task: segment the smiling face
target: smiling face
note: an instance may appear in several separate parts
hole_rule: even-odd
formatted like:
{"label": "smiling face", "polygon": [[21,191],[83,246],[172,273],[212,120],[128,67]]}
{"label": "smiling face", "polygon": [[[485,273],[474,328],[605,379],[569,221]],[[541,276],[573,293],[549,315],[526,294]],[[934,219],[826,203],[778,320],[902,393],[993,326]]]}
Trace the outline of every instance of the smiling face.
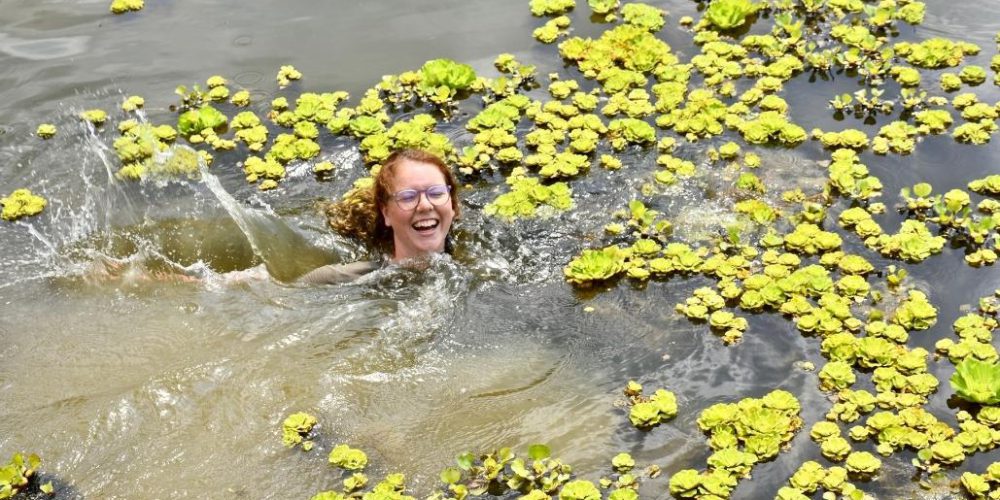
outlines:
{"label": "smiling face", "polygon": [[[395,261],[444,251],[446,238],[449,232],[455,213],[451,199],[446,200],[439,205],[433,205],[423,191],[434,185],[447,185],[446,178],[436,165],[404,158],[394,169],[390,199],[383,204],[381,210],[385,225],[392,230],[394,247],[393,260]],[[421,191],[416,207],[409,210],[401,208],[394,198],[395,194],[408,189]]]}

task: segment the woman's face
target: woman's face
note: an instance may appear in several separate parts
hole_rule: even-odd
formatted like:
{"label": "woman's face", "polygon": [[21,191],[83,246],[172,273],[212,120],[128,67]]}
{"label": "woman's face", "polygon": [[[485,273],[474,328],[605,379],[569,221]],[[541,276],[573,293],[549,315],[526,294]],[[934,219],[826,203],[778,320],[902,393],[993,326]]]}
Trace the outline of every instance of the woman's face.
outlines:
{"label": "woman's face", "polygon": [[[447,185],[446,180],[436,165],[405,159],[395,167],[390,198],[381,209],[385,224],[393,231],[394,247],[393,260],[400,260],[444,251],[446,238],[449,232],[454,216],[454,211],[449,195],[443,199],[433,196],[434,190],[429,194],[424,191],[435,186]],[[397,195],[404,190],[418,190],[416,206],[409,210],[405,203],[397,202]],[[432,198],[437,204],[431,204]]]}

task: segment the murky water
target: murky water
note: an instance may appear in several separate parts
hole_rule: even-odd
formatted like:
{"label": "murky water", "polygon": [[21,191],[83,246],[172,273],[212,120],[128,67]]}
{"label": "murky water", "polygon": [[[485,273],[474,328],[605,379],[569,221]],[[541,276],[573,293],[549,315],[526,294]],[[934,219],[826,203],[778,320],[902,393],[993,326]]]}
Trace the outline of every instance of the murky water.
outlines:
{"label": "murky water", "polygon": [[[139,15],[111,17],[104,0],[82,2],[0,0],[0,193],[24,186],[45,194],[51,203],[43,217],[0,226],[0,459],[20,449],[38,452],[60,498],[303,498],[340,484],[341,474],[326,467],[326,451],[343,441],[368,452],[373,478],[389,471],[405,472],[418,496],[431,492],[456,453],[545,442],[586,479],[606,474],[610,456],[628,450],[640,465],[656,463],[667,473],[642,488],[643,497],[666,497],[665,477],[682,468],[702,467],[709,452],[695,423],[699,411],[714,403],[786,388],[801,400],[807,428],[830,407],[813,374],[795,369],[796,361],[822,362],[817,339],[805,338],[779,315],[756,315],[742,343],[731,347],[673,312],[673,305],[707,282],[700,278],[633,285],[624,280],[597,294],[576,292],[562,281],[561,267],[583,247],[600,238],[609,212],[623,206],[656,167],[653,152],[629,152],[622,172],[595,171],[573,184],[578,209],[553,219],[507,225],[480,215],[500,185],[469,189],[455,256],[435,258],[424,271],[389,267],[348,285],[328,287],[287,286],[266,276],[289,277],[320,264],[363,258],[364,249],[327,231],[315,203],[344,192],[364,170],[347,142],[324,142],[323,157],[341,166],[330,181],[316,181],[305,164],[291,169],[280,196],[258,193],[244,182],[235,155],[221,155],[203,181],[133,184],[114,181],[113,130],[93,131],[72,117],[84,108],[116,109],[123,95],[145,95],[150,120],[168,123],[174,88],[220,74],[251,91],[259,113],[273,96],[344,89],[356,96],[386,74],[417,68],[429,58],[450,57],[488,72],[497,53],[508,52],[546,72],[563,70],[556,51],[530,38],[539,20],[530,16],[526,1],[306,1],[255,6],[233,1],[185,2],[151,0]],[[998,140],[985,147],[963,146],[946,137],[928,137],[913,155],[861,158],[884,183],[887,205],[901,187],[926,179],[942,192],[997,170]],[[936,328],[914,335],[910,345],[930,346],[948,332],[961,307],[1000,287],[996,268],[974,269],[962,263],[962,250],[948,250],[911,270],[915,283],[925,283],[941,313]],[[987,66],[1000,20],[989,2],[929,2],[926,24],[903,32],[903,38],[943,35],[973,41],[986,49],[968,62]],[[821,103],[857,82],[839,73],[827,81],[799,77],[784,91],[794,121],[805,127],[875,129],[849,116],[838,123]],[[651,203],[675,222],[679,237],[697,238],[728,217],[721,201],[704,197],[711,175],[693,188],[668,190]],[[635,431],[614,403],[629,378],[677,392],[679,418],[650,432]],[[827,152],[809,142],[794,150],[762,150],[761,177],[779,194],[783,182],[822,183]],[[804,431],[776,461],[759,465],[736,491],[735,498],[769,498],[804,459],[822,459]],[[307,454],[281,447],[280,422],[292,411],[309,411],[321,420],[317,449]],[[862,486],[888,498],[920,495],[905,457],[888,462],[880,484]],[[660,36],[686,57],[696,52],[689,35],[676,29],[677,17],[696,14],[697,3],[678,0],[657,3],[672,14]],[[306,78],[289,92],[276,91],[273,79],[279,65],[292,63]],[[597,35],[583,1],[573,16],[575,35]],[[43,121],[59,125],[59,140],[44,143],[29,135]],[[943,388],[928,407],[945,420],[953,419]],[[1000,98],[996,88],[986,84],[974,90],[988,103]],[[702,145],[677,152],[697,163]],[[932,369],[946,379],[952,367],[945,362]],[[973,459],[972,466],[997,459],[996,452]],[[192,278],[150,280],[155,273]],[[462,128],[444,131],[467,142]]]}

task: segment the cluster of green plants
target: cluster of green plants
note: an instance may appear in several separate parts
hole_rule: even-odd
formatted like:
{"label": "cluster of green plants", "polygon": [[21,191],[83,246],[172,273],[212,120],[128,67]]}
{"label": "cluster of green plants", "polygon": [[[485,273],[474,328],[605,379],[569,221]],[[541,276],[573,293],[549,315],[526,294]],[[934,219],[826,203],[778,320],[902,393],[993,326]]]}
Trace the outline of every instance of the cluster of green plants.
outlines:
{"label": "cluster of green plants", "polygon": [[282,441],[285,446],[290,448],[300,445],[303,451],[310,451],[314,445],[313,441],[306,439],[318,422],[317,418],[309,414],[303,412],[299,412],[288,416],[283,422],[282,427],[283,434]]}
{"label": "cluster of green plants", "polygon": [[801,407],[797,399],[787,391],[775,390],[760,398],[745,398],[736,403],[718,403],[703,410],[697,421],[699,428],[709,435],[708,443],[714,452],[707,458],[707,470],[684,469],[670,477],[669,492],[676,498],[728,498],[741,479],[748,478],[756,463],[774,459],[801,427],[803,422],[799,415]]}
{"label": "cluster of green plants", "polygon": [[22,217],[33,216],[41,213],[47,204],[47,200],[40,196],[33,194],[29,189],[15,189],[10,195],[0,198],[0,204],[3,207],[0,213],[0,218],[10,221],[16,220]]}
{"label": "cluster of green plants", "polygon": [[646,397],[642,396],[643,389],[642,385],[634,381],[629,381],[624,391],[629,407],[629,420],[636,428],[648,430],[677,416],[678,409],[676,397],[672,392],[660,388],[651,396]]}
{"label": "cluster of green plants", "polygon": [[[0,465],[0,499],[12,498],[27,489],[31,484],[41,463],[41,459],[35,453],[26,457],[20,453],[15,453],[8,462]],[[52,494],[55,490],[50,482],[38,486],[40,491],[47,494]]]}
{"label": "cluster of green plants", "polygon": [[613,473],[600,479],[597,484],[587,480],[575,479],[573,467],[551,456],[551,451],[548,446],[538,444],[529,446],[526,457],[519,457],[508,448],[502,448],[492,453],[476,456],[470,453],[464,453],[456,457],[456,467],[449,467],[441,472],[440,477],[446,488],[435,492],[428,498],[461,500],[471,497],[515,495],[519,498],[542,500],[556,496],[561,500],[635,500],[639,498],[637,490],[643,477],[654,478],[660,474],[660,468],[654,465],[647,467],[642,475],[635,473],[635,461],[628,453],[619,453],[611,459]]}
{"label": "cluster of green plants", "polygon": [[[458,455],[454,466],[443,469],[439,476],[442,487],[425,497],[440,500],[449,499],[461,500],[471,497],[517,495],[522,498],[547,499],[555,495],[562,500],[599,500],[604,497],[613,500],[637,500],[641,476],[633,471],[637,462],[627,453],[620,453],[611,458],[612,474],[601,478],[597,484],[586,480],[576,479],[572,466],[552,457],[548,445],[536,444],[528,447],[526,455],[520,458],[508,448],[502,448],[491,453],[476,456],[468,452]],[[331,466],[343,471],[342,488],[322,491],[313,496],[311,500],[344,500],[352,498],[367,500],[411,500],[415,497],[408,494],[404,474],[388,473],[382,481],[370,486],[368,476],[363,472],[368,465],[368,456],[361,450],[340,443],[330,451],[328,461]],[[314,430],[318,419],[306,413],[295,413],[286,418],[282,425],[283,444],[290,448],[301,444],[303,451],[310,451],[312,441],[305,440]],[[30,470],[17,455],[13,464],[26,475],[15,484],[15,493],[26,484],[37,464],[37,456]],[[644,477],[654,478],[660,474],[659,466],[651,465],[644,470]],[[659,399],[658,408],[666,411],[662,389],[652,399]],[[630,386],[635,397],[639,397],[642,388],[633,382]],[[0,469],[0,496],[4,493],[3,472],[7,469]],[[671,409],[676,415],[676,402]]]}
{"label": "cluster of green plants", "polygon": [[1000,462],[995,462],[988,466],[983,474],[978,474],[971,472],[964,472],[961,478],[961,484],[966,493],[970,496],[978,500],[994,498],[1000,496]]}

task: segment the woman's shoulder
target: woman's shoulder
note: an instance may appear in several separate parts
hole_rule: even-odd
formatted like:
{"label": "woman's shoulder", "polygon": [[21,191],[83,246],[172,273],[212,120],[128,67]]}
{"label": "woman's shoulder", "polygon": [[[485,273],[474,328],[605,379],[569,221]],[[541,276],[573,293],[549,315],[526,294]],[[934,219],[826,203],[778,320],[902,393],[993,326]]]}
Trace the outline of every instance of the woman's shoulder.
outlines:
{"label": "woman's shoulder", "polygon": [[315,284],[332,284],[345,283],[353,281],[368,273],[372,272],[380,267],[380,263],[373,261],[359,261],[345,264],[333,264],[320,267],[309,272],[295,280],[300,283]]}

